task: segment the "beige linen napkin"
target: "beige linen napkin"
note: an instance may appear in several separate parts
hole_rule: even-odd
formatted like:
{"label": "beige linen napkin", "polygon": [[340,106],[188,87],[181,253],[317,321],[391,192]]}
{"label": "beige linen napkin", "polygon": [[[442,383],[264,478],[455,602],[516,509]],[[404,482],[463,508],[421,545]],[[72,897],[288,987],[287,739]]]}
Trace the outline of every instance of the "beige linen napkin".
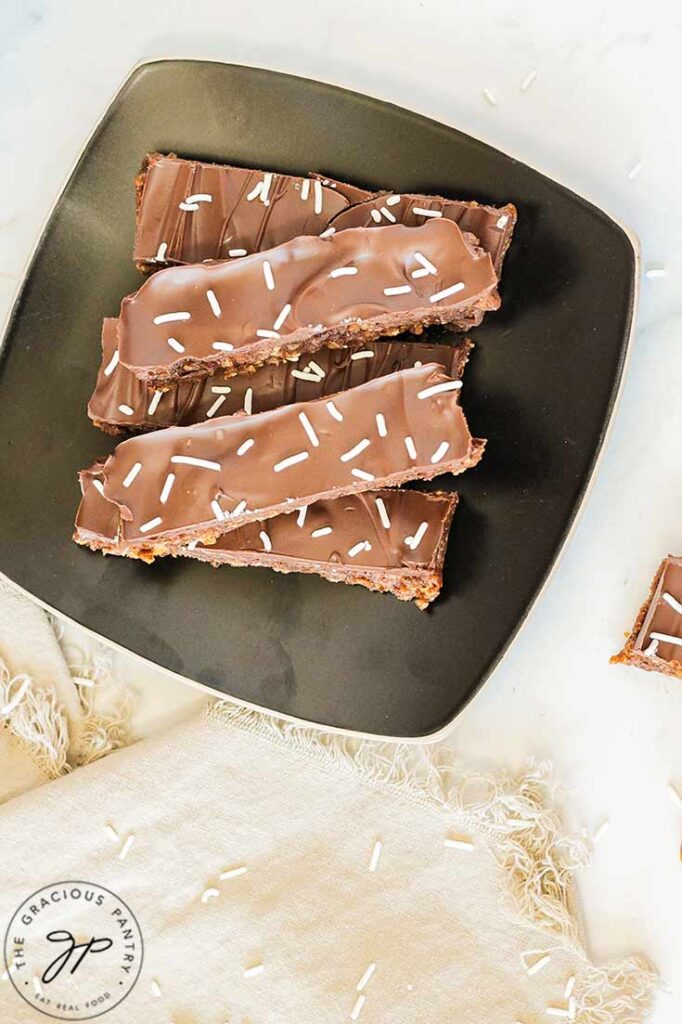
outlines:
{"label": "beige linen napkin", "polygon": [[[533,1024],[562,1020],[585,1024],[631,1024],[644,1020],[652,997],[654,971],[638,956],[596,968],[586,957],[573,898],[572,869],[587,856],[583,844],[567,838],[550,808],[547,766],[533,765],[519,778],[467,772],[439,748],[350,741],[218,703],[206,715],[121,751],[7,803],[0,811],[0,923],[3,929],[25,897],[44,885],[71,878],[107,887],[124,900],[138,919],[144,939],[144,960],[139,980],[124,1002],[101,1018],[115,1024],[331,1024],[357,1019],[362,1024]],[[0,1019],[11,1024],[47,1019],[22,1001],[11,977],[0,982]],[[108,953],[93,959],[106,974]]]}

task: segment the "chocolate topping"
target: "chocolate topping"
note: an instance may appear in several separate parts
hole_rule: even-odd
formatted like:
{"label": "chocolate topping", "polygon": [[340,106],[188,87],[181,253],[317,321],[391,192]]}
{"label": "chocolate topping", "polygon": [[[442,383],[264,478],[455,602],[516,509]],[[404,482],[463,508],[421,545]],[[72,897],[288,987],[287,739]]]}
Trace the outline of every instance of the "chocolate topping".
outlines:
{"label": "chocolate topping", "polygon": [[[209,562],[214,565],[263,566],[282,572],[316,573],[335,582],[359,583],[372,589],[392,592],[402,599],[413,599],[423,608],[436,597],[442,584],[442,568],[450,525],[457,501],[457,494],[428,494],[405,490],[384,490],[318,502],[294,514],[277,516],[265,521],[250,523],[221,536],[212,547],[181,548],[178,554]],[[106,499],[96,487],[103,482],[102,466],[97,465],[81,474],[82,499],[75,524],[80,535],[113,539],[118,536],[120,519],[118,506]],[[355,555],[348,555],[361,541],[365,541]],[[264,532],[268,540],[268,548],[264,547]]]}
{"label": "chocolate topping", "polygon": [[308,236],[294,239],[269,251],[230,262],[211,262],[163,270],[149,278],[136,294],[123,299],[119,324],[119,357],[144,383],[165,389],[183,378],[206,376],[221,367],[234,373],[303,352],[314,352],[323,346],[343,347],[435,323],[449,323],[464,329],[480,322],[485,310],[497,308],[496,276],[489,256],[471,244],[453,222],[437,219],[416,228],[394,225],[377,230],[362,228],[347,230],[324,239]]}
{"label": "chocolate topping", "polygon": [[118,321],[109,317],[104,321],[102,335],[102,359],[95,390],[88,407],[88,414],[96,425],[111,433],[155,429],[175,425],[186,425],[244,410],[255,413],[300,401],[308,401],[349,389],[372,379],[421,363],[440,363],[451,377],[458,379],[462,376],[472,343],[461,337],[452,345],[408,341],[376,342],[361,348],[345,349],[320,349],[312,363],[304,358],[297,361],[265,365],[250,374],[227,378],[221,370],[207,378],[182,383],[167,392],[151,391],[128,369],[117,361]]}
{"label": "chocolate topping", "polygon": [[485,443],[472,438],[457,399],[461,382],[450,379],[440,366],[430,364],[387,375],[331,398],[291,405],[252,416],[221,417],[188,427],[177,427],[138,436],[120,443],[103,465],[103,495],[120,507],[120,533],[113,547],[76,532],[78,542],[147,559],[176,550],[191,541],[210,542],[245,523],[267,518],[322,500],[400,484],[413,479],[429,479],[444,472],[459,473],[480,461]]}
{"label": "chocolate topping", "polygon": [[641,608],[629,639],[622,651],[611,660],[617,662],[630,663],[642,668],[682,677],[682,557],[668,556],[662,562],[653,581],[649,598]]}

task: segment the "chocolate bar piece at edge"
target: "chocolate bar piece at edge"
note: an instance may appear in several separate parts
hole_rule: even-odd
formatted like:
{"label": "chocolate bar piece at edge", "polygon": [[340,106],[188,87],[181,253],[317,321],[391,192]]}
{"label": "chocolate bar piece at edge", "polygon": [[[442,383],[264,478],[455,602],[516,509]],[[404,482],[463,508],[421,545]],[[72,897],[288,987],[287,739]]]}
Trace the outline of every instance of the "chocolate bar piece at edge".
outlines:
{"label": "chocolate bar piece at edge", "polygon": [[[265,567],[281,573],[299,572],[319,575],[330,581],[361,585],[371,590],[392,593],[401,600],[412,600],[423,610],[437,597],[442,587],[442,572],[449,531],[458,500],[457,494],[425,493],[409,490],[383,490],[318,502],[295,513],[245,525],[219,537],[215,545],[208,547],[198,545],[179,549],[176,554],[207,562],[216,567],[223,565]],[[118,535],[120,515],[118,507],[103,496],[98,488],[104,482],[100,464],[81,472],[82,498],[76,521],[80,534],[114,539]]]}
{"label": "chocolate bar piece at edge", "polygon": [[461,336],[451,344],[430,344],[418,341],[381,341],[364,346],[347,349],[320,349],[313,359],[264,365],[251,374],[227,378],[219,371],[206,378],[184,382],[167,392],[151,391],[129,370],[118,362],[117,319],[107,318],[102,325],[102,360],[98,373],[96,387],[88,406],[88,415],[96,426],[111,434],[152,430],[175,425],[188,425],[221,415],[230,415],[242,410],[248,413],[257,413],[300,401],[308,401],[349,389],[372,379],[421,363],[440,363],[451,377],[458,379],[462,377],[473,343]]}
{"label": "chocolate bar piece at edge", "polygon": [[377,230],[362,228],[345,230],[325,239],[308,236],[295,239],[269,251],[231,262],[212,262],[166,269],[148,278],[139,290],[122,301],[118,333],[119,360],[147,385],[164,390],[187,378],[208,376],[220,368],[230,373],[249,372],[264,363],[315,352],[324,347],[346,347],[409,331],[418,332],[430,324],[447,324],[465,330],[481,322],[485,311],[499,308],[495,273],[489,256],[477,247],[451,221],[435,220],[415,229],[396,224]]}
{"label": "chocolate bar piece at edge", "polygon": [[410,480],[429,479],[444,473],[460,474],[481,459],[486,442],[472,438],[457,397],[461,382],[448,377],[441,366],[429,364],[387,375],[327,399],[291,405],[251,416],[221,417],[188,427],[175,427],[136,436],[120,443],[102,466],[102,493],[120,509],[120,530],[115,540],[93,537],[76,529],[74,540],[94,548],[148,560],[174,552],[194,541],[211,544],[221,535],[252,521],[264,520],[322,500],[400,485]]}
{"label": "chocolate bar piece at edge", "polygon": [[454,220],[462,230],[474,233],[490,256],[499,277],[518,215],[512,203],[499,207],[429,195],[374,192],[318,174],[306,178],[213,164],[154,153],[147,155],[136,179],[137,223],[134,257],[141,269],[146,270],[168,265],[200,262],[207,259],[226,259],[265,250],[301,234],[320,234],[331,226],[337,230],[357,226],[376,226],[397,222],[413,225],[423,223],[431,216]]}
{"label": "chocolate bar piece at edge", "polygon": [[612,663],[628,664],[649,671],[655,671],[682,679],[682,557],[668,555],[660,564],[652,583],[649,596],[641,608],[628,639],[622,650],[610,659]]}

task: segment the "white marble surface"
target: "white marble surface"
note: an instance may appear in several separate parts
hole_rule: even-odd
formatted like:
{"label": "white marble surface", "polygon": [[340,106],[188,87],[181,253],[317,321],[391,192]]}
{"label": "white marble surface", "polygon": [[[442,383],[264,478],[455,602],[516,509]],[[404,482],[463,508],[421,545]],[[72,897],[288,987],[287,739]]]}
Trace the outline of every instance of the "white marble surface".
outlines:
{"label": "white marble surface", "polygon": [[[50,205],[89,131],[128,70],[140,58],[163,55],[201,56],[259,65],[323,79],[396,102],[466,130],[536,166],[600,204],[632,227],[641,238],[644,268],[665,266],[666,277],[644,280],[636,342],[613,435],[587,509],[556,576],[509,655],[457,722],[450,740],[461,752],[517,764],[529,753],[553,759],[569,823],[594,831],[606,818],[610,823],[581,884],[588,935],[596,959],[640,950],[655,961],[671,991],[660,996],[655,1024],[674,1024],[682,1014],[682,811],[666,792],[670,778],[682,789],[682,683],[606,664],[642,598],[661,554],[682,549],[682,400],[682,266],[678,206],[682,135],[679,131],[681,14],[679,4],[586,0],[561,5],[539,0],[483,0],[465,5],[457,0],[348,0],[342,5],[268,1],[207,0],[97,4],[80,0],[4,0],[0,4],[0,140],[0,303],[7,305]],[[198,704],[198,693],[120,655],[119,668],[139,694],[138,732],[149,732]],[[526,93],[519,86],[532,69],[539,73]],[[486,87],[498,98],[494,107],[482,95]]]}

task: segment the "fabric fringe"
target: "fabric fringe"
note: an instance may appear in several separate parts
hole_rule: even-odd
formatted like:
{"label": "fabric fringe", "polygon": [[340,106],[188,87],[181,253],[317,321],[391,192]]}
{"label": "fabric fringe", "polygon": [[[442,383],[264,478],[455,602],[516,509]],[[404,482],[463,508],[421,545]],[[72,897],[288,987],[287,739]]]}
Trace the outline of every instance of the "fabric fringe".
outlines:
{"label": "fabric fringe", "polygon": [[0,658],[0,722],[5,725],[33,763],[50,779],[56,778],[68,771],[67,756],[69,741],[67,721],[54,693],[36,689],[31,678],[24,673],[12,677],[4,661]]}
{"label": "fabric fringe", "polygon": [[79,697],[84,716],[81,742],[77,758],[77,766],[89,764],[126,745],[129,741],[129,724],[133,709],[133,701],[128,691],[115,679],[112,666],[112,652],[100,647],[90,658],[78,645],[64,643],[62,634],[62,650]]}
{"label": "fabric fringe", "polygon": [[220,700],[207,706],[207,717],[274,742],[325,770],[341,771],[366,783],[455,818],[463,828],[488,836],[490,850],[502,870],[515,914],[526,924],[530,924],[576,952],[584,964],[572,1019],[579,1024],[637,1024],[645,1020],[652,1002],[657,975],[652,966],[641,957],[631,957],[596,968],[586,960],[575,903],[572,872],[586,864],[592,851],[589,841],[564,835],[558,815],[551,808],[554,795],[550,780],[551,764],[531,760],[520,774],[471,773],[458,764],[452,751],[437,745],[421,745],[363,740],[305,727]]}

